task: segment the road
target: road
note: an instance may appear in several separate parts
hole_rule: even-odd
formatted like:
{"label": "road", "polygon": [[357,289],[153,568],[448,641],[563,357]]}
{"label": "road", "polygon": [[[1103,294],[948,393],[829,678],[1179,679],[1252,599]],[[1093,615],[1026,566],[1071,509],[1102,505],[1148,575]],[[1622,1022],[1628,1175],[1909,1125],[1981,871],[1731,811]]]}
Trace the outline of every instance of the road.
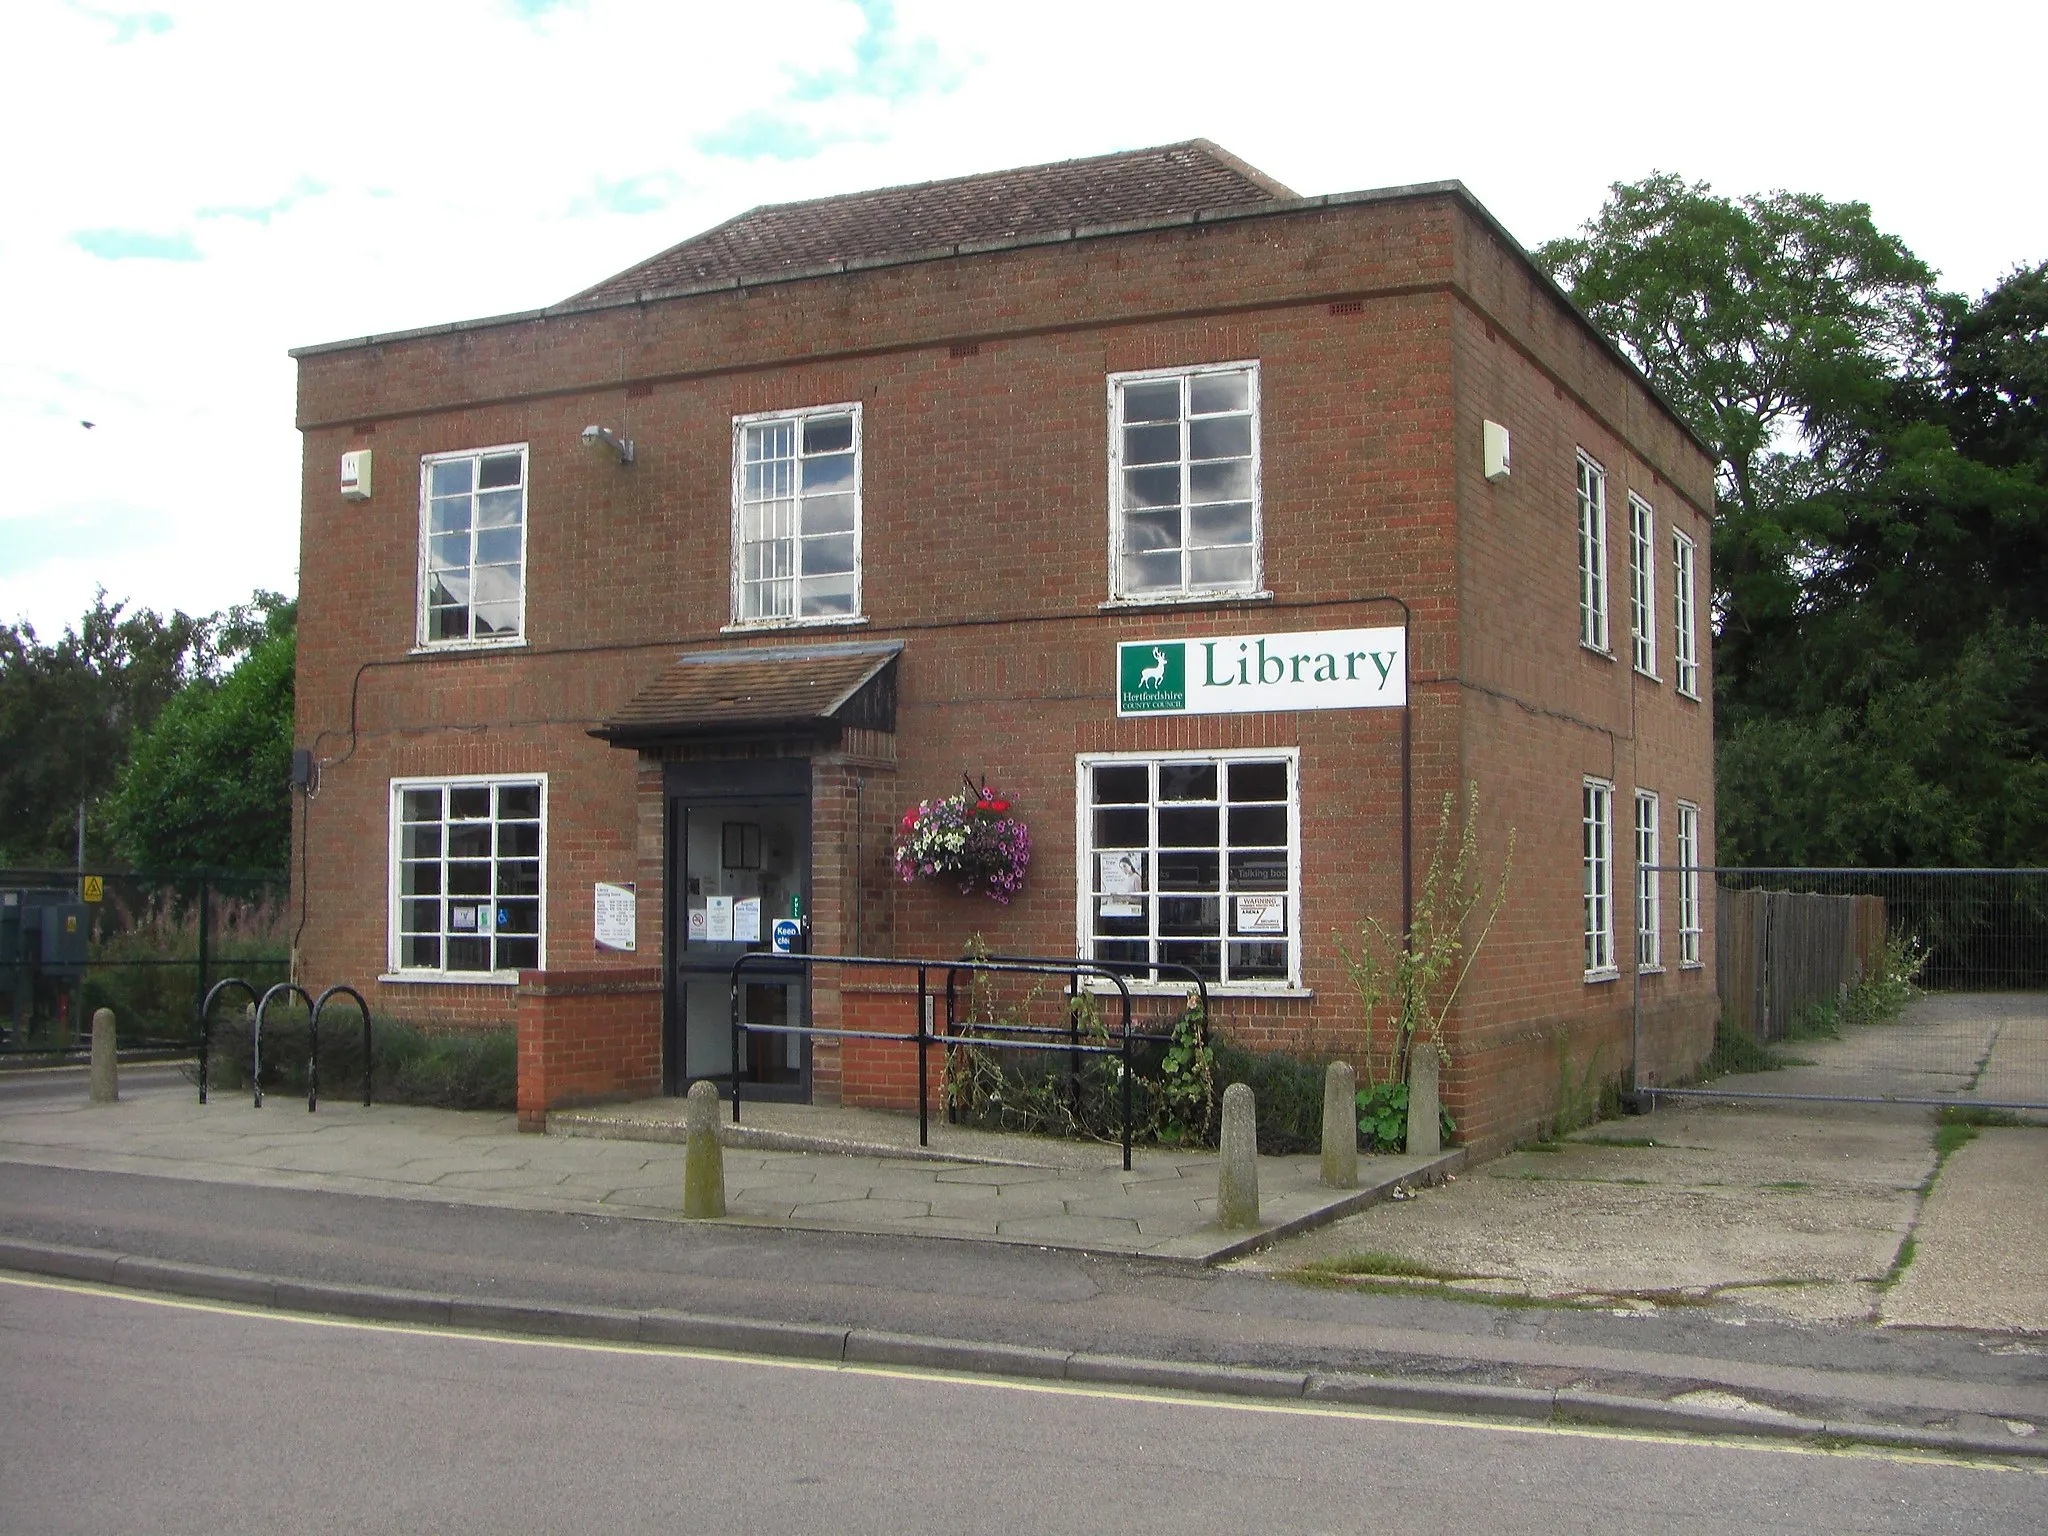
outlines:
{"label": "road", "polygon": [[1426,1420],[1344,1411],[533,1340],[514,1340],[266,1314],[0,1279],[0,1374],[11,1406],[0,1527],[10,1532],[427,1531],[780,1532],[1211,1531],[1711,1532],[1715,1531],[2038,1532],[2048,1520],[2048,1474],[1880,1454]]}

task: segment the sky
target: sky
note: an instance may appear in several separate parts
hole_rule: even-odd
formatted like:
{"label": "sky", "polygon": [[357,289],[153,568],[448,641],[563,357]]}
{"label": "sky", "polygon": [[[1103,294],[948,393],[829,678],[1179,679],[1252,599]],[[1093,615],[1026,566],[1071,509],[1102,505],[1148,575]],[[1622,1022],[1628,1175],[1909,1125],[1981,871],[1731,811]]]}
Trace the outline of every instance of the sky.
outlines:
{"label": "sky", "polygon": [[1459,178],[1527,246],[1578,229],[1614,184],[1666,170],[1730,194],[1786,189],[1863,202],[1956,290],[1974,295],[2048,254],[2038,127],[2039,60],[2048,52],[2048,5],[1751,2],[1305,3],[1130,5],[1079,0],[996,6],[925,0],[782,0],[770,7],[669,0],[164,0],[141,6],[10,0],[0,10],[0,282],[0,465],[0,622],[28,621],[51,641],[103,591],[130,606],[209,613],[263,590],[297,591],[299,454],[291,347],[545,306],[752,206],[1207,137],[1306,195]]}

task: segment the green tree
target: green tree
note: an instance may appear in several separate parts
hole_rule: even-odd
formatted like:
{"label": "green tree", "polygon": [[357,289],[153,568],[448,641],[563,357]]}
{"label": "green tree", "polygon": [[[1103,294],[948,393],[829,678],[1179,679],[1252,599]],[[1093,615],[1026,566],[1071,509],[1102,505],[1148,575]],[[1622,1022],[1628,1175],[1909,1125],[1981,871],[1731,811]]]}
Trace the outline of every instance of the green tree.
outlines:
{"label": "green tree", "polygon": [[1646,373],[1720,458],[1714,545],[1719,857],[1730,863],[2036,863],[2048,841],[2048,496],[2048,266],[2020,271],[1974,305],[1936,291],[1926,266],[1872,224],[1867,206],[1785,193],[1731,200],[1673,176],[1622,186],[1579,236],[1545,245],[1538,256]]}
{"label": "green tree", "polygon": [[294,710],[295,635],[293,606],[259,593],[258,610],[238,609],[226,616],[222,628],[236,645],[254,642],[226,675],[194,677],[136,738],[108,809],[110,829],[122,854],[137,867],[281,871],[288,865],[290,841],[289,772]]}
{"label": "green tree", "polygon": [[[147,608],[131,613],[101,592],[85,615],[54,644],[42,643],[32,626],[0,624],[0,863],[19,865],[69,865],[74,854],[77,806],[95,802],[114,785],[134,731],[149,724],[185,682],[212,661],[212,621],[174,612],[167,620]],[[89,853],[105,853],[100,818],[92,816],[88,825]]]}

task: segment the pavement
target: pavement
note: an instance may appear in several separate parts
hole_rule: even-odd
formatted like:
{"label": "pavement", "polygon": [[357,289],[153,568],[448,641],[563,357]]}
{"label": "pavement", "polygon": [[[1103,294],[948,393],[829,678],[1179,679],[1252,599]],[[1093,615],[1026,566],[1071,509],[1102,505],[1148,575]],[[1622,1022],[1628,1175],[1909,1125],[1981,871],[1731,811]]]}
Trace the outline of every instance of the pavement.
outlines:
{"label": "pavement", "polygon": [[1261,1159],[1262,1231],[1216,1229],[1214,1154],[1140,1151],[1126,1174],[1115,1148],[934,1128],[930,1148],[917,1148],[915,1118],[749,1103],[724,1155],[731,1217],[685,1222],[676,1100],[558,1118],[550,1136],[520,1135],[511,1117],[395,1107],[220,1097],[205,1107],[174,1070],[129,1069],[119,1105],[87,1107],[82,1072],[0,1076],[0,1268],[308,1310],[935,1367],[1721,1433],[1857,1439],[1986,1455],[2048,1455],[2048,1130],[1986,1129],[1937,1168],[1931,1111],[1888,1106],[1679,1102],[1459,1173],[1460,1158],[1364,1160],[1360,1190],[1321,1190],[1315,1159]]}

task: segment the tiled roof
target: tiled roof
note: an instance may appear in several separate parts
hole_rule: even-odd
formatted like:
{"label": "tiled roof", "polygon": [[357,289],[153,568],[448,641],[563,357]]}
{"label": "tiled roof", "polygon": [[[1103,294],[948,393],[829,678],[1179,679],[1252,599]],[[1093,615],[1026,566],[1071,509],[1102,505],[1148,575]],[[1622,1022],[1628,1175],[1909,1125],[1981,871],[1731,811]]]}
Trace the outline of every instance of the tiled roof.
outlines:
{"label": "tiled roof", "polygon": [[870,690],[903,648],[900,640],[805,647],[767,647],[683,655],[591,734],[621,746],[715,734],[759,734],[806,730],[829,722],[894,729],[893,690]]}
{"label": "tiled roof", "polygon": [[723,281],[758,279],[845,262],[882,259],[970,243],[997,242],[1037,234],[1289,199],[1292,191],[1204,139],[1174,145],[801,202],[759,207],[669,249],[563,302],[564,310]]}

